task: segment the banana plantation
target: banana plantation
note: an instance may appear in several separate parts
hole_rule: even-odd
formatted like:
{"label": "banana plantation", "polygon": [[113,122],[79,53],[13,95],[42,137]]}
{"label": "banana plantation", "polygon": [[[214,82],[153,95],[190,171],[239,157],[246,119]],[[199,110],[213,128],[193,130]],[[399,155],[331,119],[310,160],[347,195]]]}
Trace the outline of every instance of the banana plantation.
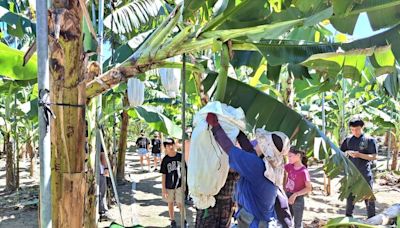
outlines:
{"label": "banana plantation", "polygon": [[[252,227],[400,227],[400,172],[398,163],[400,140],[400,0],[98,0],[0,0],[0,227]],[[264,174],[262,182],[249,196],[244,185],[252,182],[257,175],[246,175],[245,170],[256,169],[245,159],[238,159],[247,169],[239,169],[236,163],[236,150],[251,152],[267,173],[269,163],[273,170],[285,169],[284,185],[275,184]],[[206,186],[220,175],[214,172],[213,163],[216,158],[216,171],[227,170],[212,196],[213,206],[202,207],[195,195],[196,186]],[[301,182],[304,186],[293,192],[290,186],[292,174],[288,168],[291,164],[297,170],[291,156],[306,159],[304,180],[294,179],[295,187]],[[260,130],[272,135],[273,145],[283,163],[273,163],[259,137]],[[270,191],[276,196],[268,207],[272,216],[263,210],[261,219],[254,208],[262,207],[255,201],[269,201],[257,192]],[[226,125],[229,121],[222,116],[241,113],[242,126],[232,122],[237,132],[232,139]],[[179,188],[166,188],[172,168],[177,173]],[[227,151],[216,129],[220,129],[234,149]],[[209,139],[199,143],[202,123]],[[178,168],[165,164],[179,154]],[[247,150],[241,142],[241,134],[254,146]],[[286,201],[286,209],[278,201],[280,189]],[[276,144],[275,135],[283,135],[283,147]],[[295,206],[301,197],[303,201],[300,216]],[[287,220],[281,220],[280,210],[288,210]],[[243,222],[243,210],[251,216],[249,223]],[[210,106],[220,105],[211,116]],[[234,173],[237,177],[231,184],[230,178]],[[289,144],[285,152],[285,136]],[[228,222],[221,222],[224,215]]]}

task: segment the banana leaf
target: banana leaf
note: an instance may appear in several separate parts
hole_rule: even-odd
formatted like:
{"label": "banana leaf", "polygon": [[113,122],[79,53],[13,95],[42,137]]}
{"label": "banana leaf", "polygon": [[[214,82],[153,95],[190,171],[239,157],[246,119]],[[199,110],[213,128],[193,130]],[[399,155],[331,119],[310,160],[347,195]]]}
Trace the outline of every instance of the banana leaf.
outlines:
{"label": "banana leaf", "polygon": [[338,217],[340,218],[335,218],[328,221],[328,223],[323,227],[326,228],[333,228],[337,227],[344,228],[348,227],[349,228],[355,227],[364,228],[376,228],[376,226],[363,223],[359,220],[354,218],[348,217]]}
{"label": "banana leaf", "polygon": [[26,65],[23,67],[24,56],[24,52],[9,47],[3,43],[0,42],[0,75],[1,75],[14,80],[29,80],[37,78],[37,56],[33,55]]}
{"label": "banana leaf", "polygon": [[[233,45],[233,49],[238,50],[258,50],[267,60],[269,64],[274,66],[288,63],[295,64],[301,64],[310,68],[318,70],[323,73],[327,73],[335,77],[343,69],[347,78],[359,79],[362,71],[365,65],[364,55],[368,55],[372,65],[377,68],[393,67],[395,59],[400,60],[400,46],[396,44],[400,41],[400,24],[390,29],[381,33],[367,38],[361,39],[348,43],[320,43],[291,40],[268,40],[264,39],[258,42],[246,42],[238,40],[234,40]],[[240,61],[243,63],[250,62],[257,54],[246,53],[246,55],[241,56]],[[314,56],[325,52],[327,55]],[[346,52],[337,52],[340,48]],[[342,57],[351,54],[353,51],[353,56]],[[385,70],[393,70],[393,68],[388,68]],[[388,44],[392,44],[389,48]]]}
{"label": "banana leaf", "polygon": [[34,23],[29,19],[25,17],[18,14],[12,12],[1,6],[0,7],[0,22],[5,22],[8,26],[8,33],[14,36],[21,38],[26,34],[35,35],[36,31],[36,24]]}
{"label": "banana leaf", "polygon": [[[163,4],[161,0],[139,0],[135,1],[132,1],[124,5],[118,6],[116,8],[112,13],[105,17],[104,22],[105,26],[110,29],[112,28],[114,33],[123,34],[129,33],[139,28],[143,25],[150,23],[152,18],[156,17],[160,14]],[[113,25],[111,24],[113,21]]]}
{"label": "banana leaf", "polygon": [[203,31],[210,31],[217,28],[220,29],[235,29],[248,27],[261,25],[265,24],[267,18],[271,11],[270,11],[268,2],[261,0],[237,0],[233,1],[229,1],[224,11],[214,18],[208,22]]}
{"label": "banana leaf", "polygon": [[110,228],[143,228],[143,226],[139,225],[130,226],[128,227],[129,226],[124,226],[115,222],[112,222],[109,227]]}
{"label": "banana leaf", "polygon": [[384,82],[383,86],[387,94],[395,98],[399,97],[400,93],[400,77],[397,70],[392,74],[387,74],[385,79]]}
{"label": "banana leaf", "polygon": [[[400,0],[382,0],[378,1],[374,0],[354,1],[333,0],[332,4],[334,11],[335,16],[331,17],[330,20],[335,28],[339,31],[345,33],[352,34],[354,30],[357,19],[360,13],[365,12],[367,13],[371,26],[375,30],[392,26],[398,24],[400,17],[398,13],[400,8]],[[382,12],[385,12],[383,17]]]}
{"label": "banana leaf", "polygon": [[[368,184],[351,161],[345,156],[336,145],[313,124],[295,111],[289,108],[274,98],[251,86],[231,78],[228,78],[228,82],[226,88],[226,92],[223,102],[234,107],[241,107],[245,113],[247,121],[252,127],[249,130],[257,128],[264,128],[269,131],[282,131],[295,142],[297,148],[307,151],[313,150],[314,141],[315,137],[322,137],[328,146],[328,151],[332,151],[324,166],[325,171],[330,178],[340,177],[340,183],[341,183],[339,199],[344,200],[351,192],[355,197],[357,202],[367,198],[374,198],[372,191]],[[203,82],[205,91],[209,91],[216,80],[216,74],[209,74]]]}
{"label": "banana leaf", "polygon": [[186,20],[190,18],[194,18],[196,15],[199,9],[203,7],[203,10],[206,11],[208,10],[207,7],[210,8],[218,1],[216,0],[184,0],[184,2],[183,19]]}
{"label": "banana leaf", "polygon": [[162,132],[165,134],[175,138],[181,138],[182,136],[182,132],[180,127],[175,124],[174,123],[174,122],[164,115],[156,110],[155,108],[143,106],[138,106],[128,111],[128,115],[132,118],[138,118],[146,122],[149,126],[155,130]]}

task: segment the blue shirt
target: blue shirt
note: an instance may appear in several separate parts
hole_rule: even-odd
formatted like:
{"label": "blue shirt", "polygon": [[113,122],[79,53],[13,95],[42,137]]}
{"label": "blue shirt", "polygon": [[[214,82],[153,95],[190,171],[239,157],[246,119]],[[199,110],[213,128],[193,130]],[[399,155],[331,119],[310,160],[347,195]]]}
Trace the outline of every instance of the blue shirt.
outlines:
{"label": "blue shirt", "polygon": [[276,190],[276,186],[264,176],[265,166],[263,160],[253,153],[246,152],[234,146],[229,152],[229,163],[231,168],[240,174],[240,178],[236,186],[235,192],[237,203],[247,211],[256,217],[249,228],[258,227],[258,221],[266,221],[268,222],[277,217],[274,208],[275,200],[277,195]]}

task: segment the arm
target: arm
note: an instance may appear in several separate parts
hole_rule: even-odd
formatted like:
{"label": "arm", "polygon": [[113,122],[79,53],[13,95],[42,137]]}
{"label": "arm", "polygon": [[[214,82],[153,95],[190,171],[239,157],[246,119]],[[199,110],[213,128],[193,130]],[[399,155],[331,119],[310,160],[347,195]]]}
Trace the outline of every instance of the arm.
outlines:
{"label": "arm", "polygon": [[340,147],[340,149],[342,152],[346,152],[348,150],[347,145],[347,140],[349,139],[345,138]]}
{"label": "arm", "polygon": [[306,195],[307,194],[312,191],[312,188],[310,180],[309,182],[308,180],[305,184],[306,187],[299,191],[294,193],[290,196],[288,200],[290,205],[294,204],[295,201],[298,196]]}
{"label": "arm", "polygon": [[241,131],[240,130],[238,137],[237,135],[237,139],[242,149],[248,152],[255,153],[255,151],[252,144],[251,143],[245,134]]}
{"label": "arm", "polygon": [[232,142],[228,137],[225,132],[219,124],[216,125],[212,127],[212,132],[216,141],[227,154],[229,153],[229,152],[234,146]]}
{"label": "arm", "polygon": [[356,151],[352,153],[354,155],[351,157],[359,158],[370,161],[378,159],[376,158],[376,154],[366,154],[359,152]]}
{"label": "arm", "polygon": [[293,194],[297,195],[295,196],[300,196],[305,195],[311,192],[312,190],[312,186],[310,181],[308,181],[304,184],[306,185],[305,188]]}
{"label": "arm", "polygon": [[166,190],[166,174],[162,174],[162,194],[166,199],[168,196],[168,194]]}
{"label": "arm", "polygon": [[100,154],[100,160],[101,164],[104,168],[104,176],[109,176],[109,172],[105,156],[105,154],[106,153],[102,152]]}
{"label": "arm", "polygon": [[283,188],[286,189],[285,187],[286,187],[288,176],[287,172],[285,172],[284,175]]}
{"label": "arm", "polygon": [[350,154],[352,157],[359,158],[369,161],[372,161],[377,159],[377,144],[375,140],[376,139],[368,139],[368,147],[366,152],[364,153],[357,151],[355,151]]}

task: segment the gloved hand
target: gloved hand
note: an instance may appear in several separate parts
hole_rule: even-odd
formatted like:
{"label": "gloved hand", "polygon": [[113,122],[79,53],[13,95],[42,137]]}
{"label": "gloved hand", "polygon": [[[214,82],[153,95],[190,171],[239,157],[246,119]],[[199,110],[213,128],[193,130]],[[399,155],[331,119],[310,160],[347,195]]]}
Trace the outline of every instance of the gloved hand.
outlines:
{"label": "gloved hand", "polygon": [[214,127],[218,125],[219,123],[218,124],[218,119],[216,115],[217,114],[212,113],[208,113],[206,119],[207,123],[211,126]]}

